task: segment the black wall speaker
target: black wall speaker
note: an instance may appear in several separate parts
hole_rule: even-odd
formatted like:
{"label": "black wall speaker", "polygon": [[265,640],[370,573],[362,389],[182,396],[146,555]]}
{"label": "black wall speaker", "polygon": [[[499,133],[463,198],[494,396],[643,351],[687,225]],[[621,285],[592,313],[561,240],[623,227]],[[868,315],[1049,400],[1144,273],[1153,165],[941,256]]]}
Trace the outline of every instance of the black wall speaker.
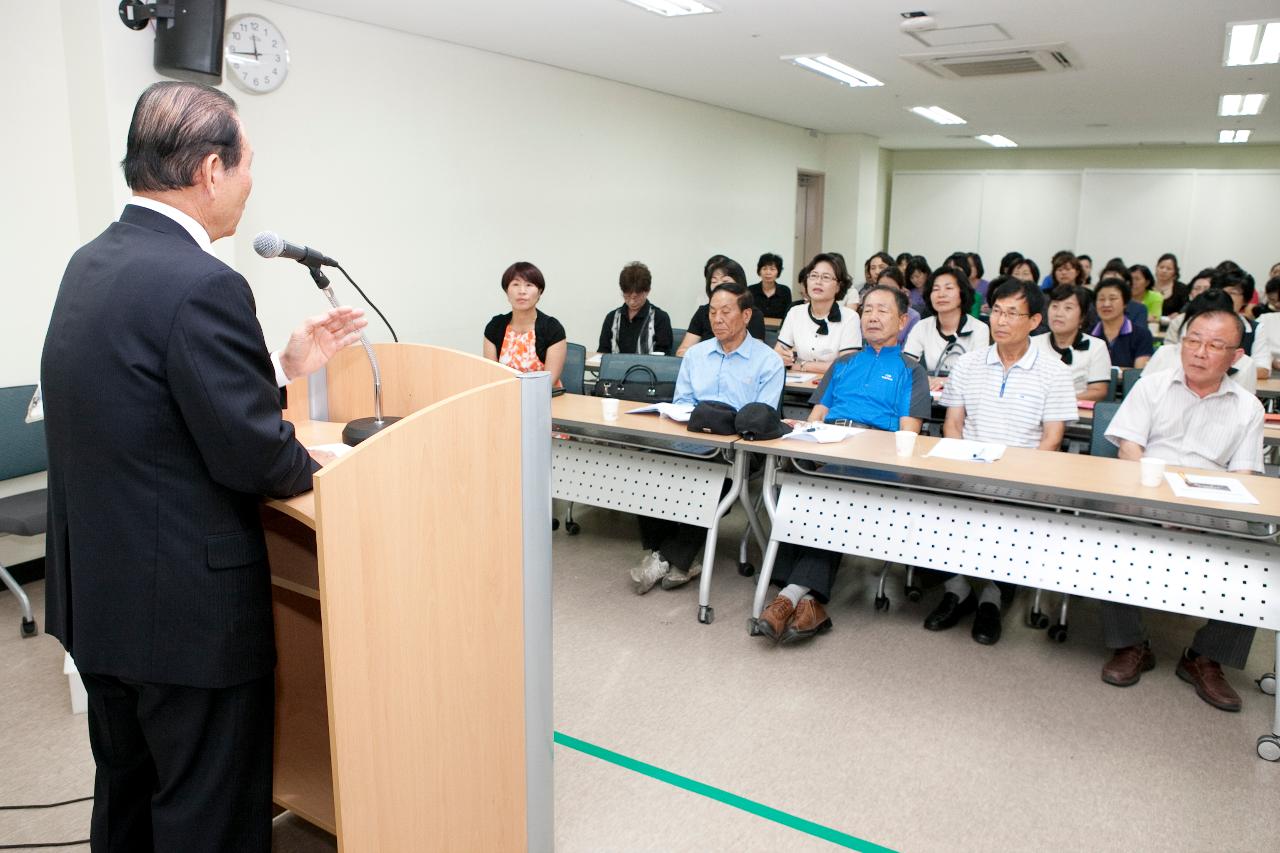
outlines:
{"label": "black wall speaker", "polygon": [[226,0],[174,0],[172,18],[157,18],[153,65],[157,72],[176,79],[215,85],[221,83]]}

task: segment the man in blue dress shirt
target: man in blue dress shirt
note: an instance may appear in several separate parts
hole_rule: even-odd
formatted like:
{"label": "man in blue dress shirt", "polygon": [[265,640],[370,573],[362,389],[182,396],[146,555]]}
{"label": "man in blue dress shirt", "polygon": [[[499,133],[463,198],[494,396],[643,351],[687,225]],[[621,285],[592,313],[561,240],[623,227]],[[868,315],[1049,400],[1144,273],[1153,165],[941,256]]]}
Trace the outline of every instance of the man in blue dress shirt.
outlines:
{"label": "man in blue dress shirt", "polygon": [[[676,404],[696,405],[704,401],[718,401],[739,409],[751,402],[762,402],[774,407],[779,406],[785,382],[785,369],[780,357],[767,345],[748,334],[747,329],[753,311],[752,298],[746,287],[739,283],[727,282],[712,290],[709,307],[709,317],[714,337],[694,345],[685,353],[677,380],[674,398]],[[684,585],[701,573],[701,565],[693,562],[705,538],[704,529],[689,524],[641,515],[639,519],[643,547],[649,553],[630,573],[636,594],[644,594],[660,581],[665,590]]]}

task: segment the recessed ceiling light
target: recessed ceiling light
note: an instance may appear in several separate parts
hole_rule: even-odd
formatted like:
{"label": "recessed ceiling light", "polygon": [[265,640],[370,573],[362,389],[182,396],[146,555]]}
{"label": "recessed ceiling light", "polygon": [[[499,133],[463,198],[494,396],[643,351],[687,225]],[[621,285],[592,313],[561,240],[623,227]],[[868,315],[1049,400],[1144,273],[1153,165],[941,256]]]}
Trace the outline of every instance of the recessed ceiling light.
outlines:
{"label": "recessed ceiling light", "polygon": [[1219,143],[1247,143],[1252,133],[1251,129],[1241,129],[1237,130],[1220,130]]}
{"label": "recessed ceiling light", "polygon": [[968,123],[964,119],[936,105],[934,106],[918,106],[910,108],[909,111],[936,123],[944,125],[958,125]]}
{"label": "recessed ceiling light", "polygon": [[984,134],[973,137],[991,146],[1001,148],[1013,148],[1017,147],[1017,143],[1002,135],[996,134]]}
{"label": "recessed ceiling light", "polygon": [[624,1],[651,12],[667,17],[691,15],[714,13],[718,10],[696,0],[626,0]]}
{"label": "recessed ceiling light", "polygon": [[1280,63],[1280,21],[1257,21],[1252,22],[1228,24],[1225,61],[1225,66],[1241,66]]}
{"label": "recessed ceiling light", "polygon": [[851,87],[869,87],[884,86],[883,82],[826,55],[780,56],[784,60],[829,77]]}
{"label": "recessed ceiling light", "polygon": [[1228,94],[1220,97],[1219,116],[1246,116],[1259,115],[1267,99],[1268,95],[1264,93],[1254,93],[1250,94]]}

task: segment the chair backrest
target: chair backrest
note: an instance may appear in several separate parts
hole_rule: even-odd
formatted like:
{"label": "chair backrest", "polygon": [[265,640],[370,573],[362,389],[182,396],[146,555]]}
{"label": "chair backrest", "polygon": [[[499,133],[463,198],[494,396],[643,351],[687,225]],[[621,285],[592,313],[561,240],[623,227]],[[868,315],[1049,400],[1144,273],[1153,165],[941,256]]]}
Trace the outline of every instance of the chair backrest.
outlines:
{"label": "chair backrest", "polygon": [[1122,397],[1127,396],[1132,388],[1141,377],[1142,369],[1138,368],[1129,368],[1124,370],[1122,384]]}
{"label": "chair backrest", "polygon": [[1117,402],[1097,402],[1094,407],[1090,443],[1090,455],[1099,457],[1118,458],[1118,447],[1105,438],[1105,433],[1121,404]]}
{"label": "chair backrest", "polygon": [[43,422],[25,423],[28,405],[37,387],[33,385],[0,388],[0,480],[8,479],[47,470],[47,455]]}
{"label": "chair backrest", "polygon": [[568,343],[565,363],[561,375],[561,382],[567,393],[583,394],[586,356],[586,347],[580,344]]}
{"label": "chair backrest", "polygon": [[1117,400],[1117,391],[1120,383],[1121,369],[1113,366],[1110,370],[1109,382],[1106,395],[1103,401],[1111,402]]}
{"label": "chair backrest", "polygon": [[764,342],[767,345],[772,348],[776,345],[780,329],[776,328],[766,328]]}
{"label": "chair backrest", "polygon": [[661,382],[676,382],[683,358],[671,356],[609,353],[602,356],[599,379],[612,382],[622,380],[628,369],[636,365],[643,365],[653,371],[656,381]]}
{"label": "chair backrest", "polygon": [[673,328],[672,332],[673,350],[678,349],[684,338],[687,333],[687,329],[683,328]]}

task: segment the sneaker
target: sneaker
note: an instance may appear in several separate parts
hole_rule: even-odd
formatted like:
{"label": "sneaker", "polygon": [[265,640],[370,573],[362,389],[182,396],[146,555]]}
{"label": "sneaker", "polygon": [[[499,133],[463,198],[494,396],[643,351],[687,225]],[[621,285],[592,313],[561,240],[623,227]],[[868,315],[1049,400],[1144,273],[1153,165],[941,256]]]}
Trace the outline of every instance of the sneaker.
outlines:
{"label": "sneaker", "polygon": [[661,579],[661,585],[664,590],[668,590],[677,588],[700,576],[701,572],[701,562],[697,562],[687,571],[671,568],[668,571]]}
{"label": "sneaker", "polygon": [[659,551],[652,551],[635,567],[629,572],[634,591],[639,595],[643,595],[652,589],[670,570],[669,564],[661,558]]}

